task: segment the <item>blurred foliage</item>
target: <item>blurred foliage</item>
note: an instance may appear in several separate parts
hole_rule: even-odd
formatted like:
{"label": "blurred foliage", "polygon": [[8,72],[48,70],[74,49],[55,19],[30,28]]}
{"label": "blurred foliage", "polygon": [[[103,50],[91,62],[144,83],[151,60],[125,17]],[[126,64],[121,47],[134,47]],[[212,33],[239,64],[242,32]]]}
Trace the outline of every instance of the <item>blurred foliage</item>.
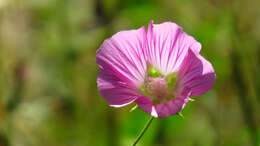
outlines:
{"label": "blurred foliage", "polygon": [[120,30],[129,29],[135,29],[147,24],[152,18],[156,24],[166,21],[173,21],[183,27],[184,31],[193,36],[202,43],[203,48],[201,53],[213,64],[217,75],[217,79],[213,89],[186,106],[183,113],[186,118],[182,119],[176,116],[154,120],[150,128],[141,141],[140,146],[254,146],[260,146],[260,78],[259,74],[260,70],[260,1],[255,0],[107,0],[0,0],[0,137],[0,146],[91,146],[126,146],[131,144],[134,140],[149,116],[140,110],[128,112],[134,104],[120,109],[115,109],[108,106],[105,100],[101,98],[97,91],[96,82],[98,68],[95,62],[95,52],[104,40]]}

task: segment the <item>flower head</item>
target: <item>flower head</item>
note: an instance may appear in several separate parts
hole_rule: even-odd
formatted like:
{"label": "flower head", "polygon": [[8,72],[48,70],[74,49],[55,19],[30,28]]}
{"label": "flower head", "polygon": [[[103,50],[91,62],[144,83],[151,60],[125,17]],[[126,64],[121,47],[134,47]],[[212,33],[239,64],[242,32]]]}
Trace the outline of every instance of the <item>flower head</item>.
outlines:
{"label": "flower head", "polygon": [[108,102],[110,106],[117,107],[124,106],[133,102],[136,102],[141,109],[155,117],[159,117],[160,118],[173,115],[181,111],[185,106],[188,101],[190,96],[198,96],[208,91],[213,85],[215,81],[215,74],[212,65],[200,55],[201,45],[195,39],[184,32],[181,27],[176,24],[171,22],[167,22],[160,24],[154,24],[150,21],[147,32],[144,26],[136,30],[131,30],[118,32],[109,39],[105,40],[97,52],[96,57],[100,69],[97,80],[98,88],[101,94]]}

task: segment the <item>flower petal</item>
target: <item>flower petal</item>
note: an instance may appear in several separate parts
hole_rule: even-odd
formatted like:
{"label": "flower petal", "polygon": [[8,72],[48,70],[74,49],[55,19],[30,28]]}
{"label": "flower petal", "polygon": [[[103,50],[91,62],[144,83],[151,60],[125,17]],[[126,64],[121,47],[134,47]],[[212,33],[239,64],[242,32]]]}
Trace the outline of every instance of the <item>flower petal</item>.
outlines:
{"label": "flower petal", "polygon": [[122,81],[126,82],[132,86],[136,86],[140,84],[143,80],[145,75],[146,67],[146,62],[144,53],[143,49],[146,45],[146,34],[145,27],[141,27],[140,29],[135,30],[123,31],[119,32],[108,39],[104,41],[102,45],[97,52],[96,59],[97,57],[97,63],[101,69],[102,69],[106,72],[110,72],[114,76],[118,78]]}
{"label": "flower petal", "polygon": [[133,89],[126,83],[122,82],[119,78],[106,71],[101,69],[99,72],[98,77],[97,83],[98,85],[98,89],[102,96],[108,101],[109,105],[115,107],[119,107],[124,106],[133,102],[138,96],[136,93],[139,93]]}
{"label": "flower petal", "polygon": [[156,109],[155,111],[155,106],[153,105],[151,100],[148,98],[144,96],[137,98],[137,100],[135,101],[140,108],[147,113],[151,115],[152,115],[152,116],[157,118],[158,116]]}
{"label": "flower petal", "polygon": [[154,105],[153,105],[151,100],[149,98],[145,97],[140,97],[135,101],[141,109],[147,113],[152,115],[153,117],[160,118],[166,117],[177,114],[179,112],[183,109],[188,101],[190,93],[190,90],[186,89],[184,90],[183,90],[181,94],[176,97],[172,100],[168,102],[160,104]]}
{"label": "flower petal", "polygon": [[112,106],[118,107],[123,106],[132,102],[137,98],[138,90],[137,92],[138,87],[143,82],[146,70],[146,62],[144,53],[143,49],[146,45],[146,35],[145,26],[137,30],[121,31],[114,35],[110,38],[104,41],[104,42],[97,52],[96,56],[97,62],[100,68],[97,82],[99,90],[101,94],[109,103]]}
{"label": "flower petal", "polygon": [[157,112],[159,116],[157,117],[161,118],[166,117],[177,114],[179,112],[182,110],[188,101],[188,97],[185,98],[181,97],[177,97],[173,100],[163,104],[159,104],[155,106]]}
{"label": "flower petal", "polygon": [[188,49],[190,48],[199,53],[201,47],[200,43],[199,43],[192,37],[183,32],[182,28],[176,24],[171,22],[167,22],[160,24],[154,24],[151,21],[148,27],[147,37],[148,45],[146,52],[147,56],[147,58],[152,65],[158,69],[164,74],[166,75],[171,73],[177,71],[182,62],[182,61],[186,55]]}
{"label": "flower petal", "polygon": [[191,96],[198,96],[208,91],[213,85],[215,81],[216,76],[215,75],[214,70],[210,62],[209,62],[203,58],[200,54],[195,52],[191,50],[189,50],[187,55],[183,61],[183,63],[179,71],[179,79],[181,83],[180,83],[182,88],[189,88],[191,91]]}

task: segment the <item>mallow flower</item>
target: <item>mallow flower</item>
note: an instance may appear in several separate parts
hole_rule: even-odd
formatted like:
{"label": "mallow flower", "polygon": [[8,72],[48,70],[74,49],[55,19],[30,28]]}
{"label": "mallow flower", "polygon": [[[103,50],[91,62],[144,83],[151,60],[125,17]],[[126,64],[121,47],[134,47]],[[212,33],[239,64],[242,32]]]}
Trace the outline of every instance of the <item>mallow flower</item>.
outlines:
{"label": "mallow flower", "polygon": [[148,26],[148,30],[144,27],[134,30],[121,31],[117,33],[110,38],[105,40],[101,46],[97,51],[96,56],[97,63],[100,69],[97,81],[98,89],[102,96],[106,99],[110,106],[117,107],[121,107],[129,104],[135,102],[142,110],[156,118],[161,118],[177,114],[183,109],[191,96],[198,96],[208,91],[213,85],[215,81],[215,75],[214,70],[210,62],[200,55],[201,44],[191,36],[184,32],[182,28],[176,24],[171,22],[165,22],[161,24],[153,24],[152,20]]}

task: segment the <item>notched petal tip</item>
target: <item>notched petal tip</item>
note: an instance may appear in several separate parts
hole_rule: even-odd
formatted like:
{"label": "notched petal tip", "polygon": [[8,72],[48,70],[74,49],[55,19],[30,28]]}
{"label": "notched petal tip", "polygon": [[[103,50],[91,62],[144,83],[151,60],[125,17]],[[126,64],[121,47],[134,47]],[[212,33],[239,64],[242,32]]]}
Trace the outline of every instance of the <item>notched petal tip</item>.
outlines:
{"label": "notched petal tip", "polygon": [[148,25],[148,27],[153,25],[155,23],[153,22],[155,21],[151,20]]}

